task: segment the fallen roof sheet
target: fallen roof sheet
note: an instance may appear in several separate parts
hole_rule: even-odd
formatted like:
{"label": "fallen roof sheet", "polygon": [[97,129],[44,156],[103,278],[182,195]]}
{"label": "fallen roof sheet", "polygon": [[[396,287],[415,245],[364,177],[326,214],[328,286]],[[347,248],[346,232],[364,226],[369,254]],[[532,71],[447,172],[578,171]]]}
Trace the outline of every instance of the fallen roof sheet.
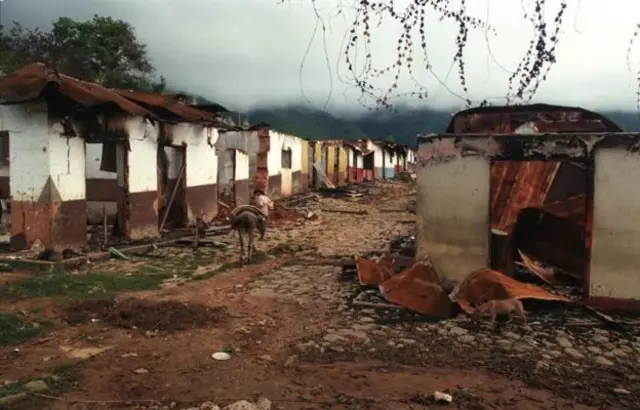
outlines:
{"label": "fallen roof sheet", "polygon": [[361,285],[365,286],[378,285],[390,278],[394,275],[396,270],[391,260],[383,258],[377,261],[358,257],[356,257],[356,264],[358,280]]}
{"label": "fallen roof sheet", "polygon": [[553,301],[570,302],[570,299],[564,296],[553,294],[543,288],[533,285],[520,282],[501,273],[488,268],[484,268],[470,274],[461,284],[454,297],[463,310],[470,313],[474,311],[473,307],[478,306],[490,300],[497,300],[510,298],[523,299],[535,299]]}
{"label": "fallen roof sheet", "polygon": [[42,63],[33,63],[5,76],[0,79],[0,104],[8,104],[25,102],[33,100],[41,96],[48,87],[54,87],[54,91],[85,107],[94,107],[102,105],[115,105],[122,111],[131,115],[144,116],[153,116],[149,111],[111,90],[94,83],[87,82],[62,74]]}
{"label": "fallen roof sheet", "polygon": [[407,307],[409,309],[428,316],[442,318],[446,318],[450,317],[453,303],[448,296],[448,294],[444,291],[433,263],[430,258],[427,257],[421,261],[416,263],[411,267],[381,283],[379,287],[383,296],[390,302]]}

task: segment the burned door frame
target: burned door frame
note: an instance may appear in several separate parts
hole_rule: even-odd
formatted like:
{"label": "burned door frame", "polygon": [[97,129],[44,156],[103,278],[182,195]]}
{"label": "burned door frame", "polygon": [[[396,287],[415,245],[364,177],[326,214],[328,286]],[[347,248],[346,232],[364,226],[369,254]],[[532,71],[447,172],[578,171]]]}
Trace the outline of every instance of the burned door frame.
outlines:
{"label": "burned door frame", "polygon": [[321,147],[321,167],[328,178],[329,175],[328,152],[329,148],[327,144],[322,144]]}
{"label": "burned door frame", "polygon": [[[187,188],[186,183],[186,164],[187,160],[186,145],[182,145],[162,144],[160,142],[157,146],[158,188],[157,194],[158,198],[159,210],[158,227],[165,226],[168,222],[172,228],[183,228],[187,226],[188,222],[188,209],[186,197],[186,192]],[[170,148],[175,151],[176,157],[181,158],[176,179],[177,187],[169,186],[169,167],[172,163],[168,160],[165,148]],[[165,220],[165,213],[167,208],[169,210]],[[174,188],[176,193],[172,201]],[[180,208],[176,208],[176,204],[180,204]]]}
{"label": "burned door frame", "polygon": [[333,147],[334,151],[333,178],[332,184],[333,183],[337,186],[339,185],[340,177],[339,179],[340,171],[340,148],[339,146],[335,146]]}
{"label": "burned door frame", "polygon": [[309,185],[313,190],[318,188],[317,184],[318,178],[317,171],[314,165],[315,163],[315,155],[317,147],[317,143],[313,142],[309,142],[308,147],[308,160],[310,172],[309,179],[310,177]]}
{"label": "burned door frame", "polygon": [[[85,153],[86,155],[87,144],[101,144],[101,161],[104,161],[105,144],[115,144],[115,164],[116,174],[115,183],[117,188],[116,197],[112,199],[116,204],[116,218],[109,238],[102,238],[107,244],[114,238],[123,239],[129,237],[130,227],[130,197],[128,179],[129,181],[129,155],[130,147],[128,137],[107,132],[97,135],[92,135],[85,138]],[[85,185],[87,180],[85,176]]]}
{"label": "burned door frame", "polygon": [[[223,166],[219,169],[223,172],[218,172],[218,198],[231,207],[235,207],[236,199],[235,185],[236,171],[236,157],[237,151],[232,148],[228,148],[221,152],[220,160]],[[227,181],[222,181],[222,178],[227,177]],[[226,174],[230,173],[230,175]]]}
{"label": "burned door frame", "polygon": [[[576,267],[572,270],[581,270],[584,295],[588,294],[589,286],[589,265],[591,257],[591,248],[590,243],[593,215],[594,188],[595,180],[595,166],[593,158],[575,159],[547,159],[543,160],[527,159],[490,158],[489,200],[488,208],[489,220],[489,236],[487,258],[487,266],[512,276],[514,267],[514,259],[519,258],[518,251],[522,244],[519,238],[522,234],[532,234],[536,231],[530,227],[532,222],[537,226],[545,220],[556,219],[554,225],[565,235],[577,236],[576,227],[582,231],[580,240],[584,246],[582,255],[578,255],[578,246],[575,246],[576,254],[570,256],[575,256],[581,259],[581,263],[568,257],[568,263]],[[508,228],[506,232],[494,227],[494,197],[498,188],[492,181],[494,168],[500,163],[515,163],[520,164],[533,162],[550,163],[557,164],[557,168],[551,172],[546,181],[542,182],[546,186],[541,205],[525,206],[518,208],[514,221]],[[584,171],[584,191],[574,196],[585,195],[584,208],[577,212],[581,214],[583,225],[573,226],[569,219],[546,210],[547,198],[553,189],[562,181],[557,179],[557,172],[565,165],[575,166],[577,163]],[[517,193],[510,189],[506,197],[496,198],[495,202],[507,202]],[[566,239],[562,241],[568,245],[576,245],[577,242]],[[500,181],[503,184],[508,181],[509,175],[505,174]],[[514,188],[517,174],[511,176]],[[571,199],[570,195],[564,199]],[[534,194],[530,191],[529,196]],[[507,168],[505,172],[511,171]],[[503,209],[501,213],[507,211]]]}
{"label": "burned door frame", "polygon": [[350,180],[355,182],[358,181],[358,171],[357,173],[358,167],[357,160],[358,156],[356,148],[352,149],[352,164],[351,175],[349,175]]}

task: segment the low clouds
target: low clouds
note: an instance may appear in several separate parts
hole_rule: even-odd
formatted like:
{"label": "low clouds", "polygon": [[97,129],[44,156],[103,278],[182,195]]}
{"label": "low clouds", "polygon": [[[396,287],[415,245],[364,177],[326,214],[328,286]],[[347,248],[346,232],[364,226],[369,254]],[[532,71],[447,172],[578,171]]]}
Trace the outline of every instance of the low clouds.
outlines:
{"label": "low clouds", "polygon": [[[166,76],[171,84],[187,91],[197,93],[237,109],[246,109],[260,105],[304,102],[306,97],[316,105],[321,105],[331,96],[329,107],[334,110],[357,109],[357,91],[339,81],[347,75],[341,50],[350,17],[337,14],[337,0],[318,0],[327,30],[325,47],[321,30],[315,37],[301,71],[301,65],[318,21],[309,0],[292,0],[280,5],[277,0],[6,0],[2,4],[2,22],[19,21],[25,26],[46,28],[56,17],[67,16],[77,19],[89,19],[93,14],[108,15],[126,20],[135,26],[139,37],[147,43],[158,72]],[[635,109],[635,74],[627,69],[626,52],[636,21],[640,16],[640,4],[632,0],[620,0],[616,2],[571,2],[558,51],[558,63],[539,92],[537,100],[596,108]],[[514,69],[525,50],[533,30],[522,19],[522,2],[511,0],[474,0],[472,13],[481,18],[488,16],[499,35],[491,40],[491,55],[487,50],[484,33],[472,32],[466,58],[471,98],[479,100],[490,98],[497,103],[506,92],[507,73],[500,67]],[[456,29],[453,25],[439,23],[434,19],[428,26],[430,62],[452,90],[461,93],[455,68],[450,72]],[[398,28],[383,23],[374,40],[372,53],[380,65],[394,61]],[[429,105],[441,107],[457,106],[462,103],[427,72],[421,72],[418,79],[430,89]],[[633,68],[640,67],[640,43],[632,58]],[[408,78],[400,86],[406,92],[415,88]]]}

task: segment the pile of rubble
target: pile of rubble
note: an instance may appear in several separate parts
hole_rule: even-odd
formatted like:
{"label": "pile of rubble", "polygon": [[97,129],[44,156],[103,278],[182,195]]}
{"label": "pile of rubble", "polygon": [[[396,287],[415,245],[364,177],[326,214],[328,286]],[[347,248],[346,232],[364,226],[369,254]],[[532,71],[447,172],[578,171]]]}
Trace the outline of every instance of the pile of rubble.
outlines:
{"label": "pile of rubble", "polygon": [[[388,254],[353,258],[342,261],[341,281],[350,281],[355,277],[361,288],[351,304],[356,307],[391,312],[409,311],[432,318],[447,319],[455,316],[460,312],[475,313],[477,307],[490,300],[513,299],[526,300],[528,306],[539,308],[542,313],[538,318],[544,322],[558,322],[568,326],[587,326],[605,322],[619,327],[632,326],[637,321],[627,318],[615,318],[583,306],[575,287],[559,281],[562,274],[552,270],[521,253],[523,262],[519,263],[517,274],[509,275],[487,268],[472,272],[461,282],[450,279],[442,280],[429,256],[419,260],[414,260],[416,248],[415,236],[395,238],[391,243],[391,250]],[[540,279],[538,285],[517,280],[524,277]],[[591,320],[584,318],[590,316]]]}

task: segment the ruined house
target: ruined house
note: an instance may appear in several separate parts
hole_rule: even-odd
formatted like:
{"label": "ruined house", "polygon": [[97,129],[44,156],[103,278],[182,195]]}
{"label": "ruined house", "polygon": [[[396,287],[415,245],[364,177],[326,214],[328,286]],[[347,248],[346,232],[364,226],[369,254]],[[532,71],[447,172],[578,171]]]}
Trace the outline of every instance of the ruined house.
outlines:
{"label": "ruined house", "polygon": [[10,156],[9,173],[12,203],[11,222],[11,243],[17,249],[31,246],[36,239],[51,248],[84,248],[87,244],[87,223],[99,219],[96,207],[102,208],[102,216],[114,225],[113,233],[130,241],[157,236],[169,192],[178,184],[183,184],[174,196],[179,199],[174,218],[167,218],[176,225],[185,224],[196,216],[213,217],[216,201],[212,197],[210,186],[216,187],[216,158],[213,146],[217,137],[216,119],[189,107],[170,96],[156,96],[109,89],[63,75],[41,63],[34,63],[0,79],[0,128],[8,132]]}
{"label": "ruined house", "polygon": [[[375,174],[374,155],[383,164],[383,149],[369,141],[363,143],[359,152],[339,140],[314,142],[273,130],[268,124],[240,127],[218,116],[227,109],[217,104],[198,106],[186,104],[182,95],[157,94],[109,89],[64,75],[40,63],[34,63],[0,79],[0,205],[10,198],[13,204],[10,215],[11,242],[14,249],[24,249],[39,241],[46,247],[58,250],[69,248],[76,249],[122,241],[128,242],[160,237],[164,232],[191,226],[198,220],[212,221],[218,214],[220,204],[227,207],[249,203],[253,189],[261,188],[275,199],[303,192],[311,186],[318,187],[328,178],[335,185],[347,184],[349,161],[353,160],[355,180],[372,179]],[[388,167],[393,169],[392,154],[387,152]],[[318,170],[326,175],[319,179]]]}
{"label": "ruined house", "polygon": [[489,266],[509,274],[519,250],[559,268],[570,276],[579,278],[585,296],[592,303],[619,306],[640,297],[635,276],[635,239],[639,234],[632,228],[635,212],[640,213],[640,203],[628,185],[634,181],[640,135],[622,132],[614,123],[599,115],[579,108],[542,105],[517,107],[494,107],[468,110],[457,114],[444,134],[423,135],[418,138],[418,258],[429,254],[441,275],[461,280],[472,272]]}

